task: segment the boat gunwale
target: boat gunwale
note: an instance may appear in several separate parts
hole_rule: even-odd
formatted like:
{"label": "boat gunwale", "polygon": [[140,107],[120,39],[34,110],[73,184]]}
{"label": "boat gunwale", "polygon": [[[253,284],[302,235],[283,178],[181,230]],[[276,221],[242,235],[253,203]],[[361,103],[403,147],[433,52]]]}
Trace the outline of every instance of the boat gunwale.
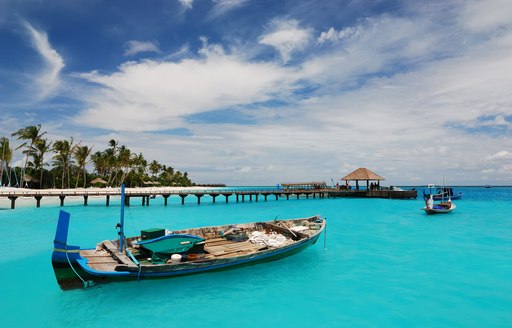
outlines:
{"label": "boat gunwale", "polygon": [[[141,264],[138,270],[116,271],[110,271],[96,270],[89,266],[87,256],[80,254],[80,257],[75,261],[82,269],[89,274],[96,277],[162,277],[188,274],[198,272],[214,270],[262,260],[288,252],[305,245],[316,242],[321,233],[325,230],[326,222],[320,215],[308,216],[310,217],[290,219],[241,223],[239,224],[262,224],[276,222],[294,222],[307,220],[322,219],[320,228],[310,235],[305,234],[298,232],[293,232],[302,235],[300,239],[296,240],[289,244],[284,246],[273,248],[269,248],[246,254],[242,254],[230,257],[190,261],[171,264],[167,263],[159,264],[151,264],[145,265]],[[157,271],[147,271],[143,268],[149,269],[154,268],[177,268],[173,270]],[[230,226],[230,224],[225,225],[185,229],[183,230],[187,230]],[[86,250],[94,250],[94,248],[89,248]],[[275,226],[284,229],[286,229],[277,225]]]}
{"label": "boat gunwale", "polygon": [[[100,277],[136,277],[140,275],[141,278],[161,277],[182,275],[207,271],[211,271],[258,261],[267,259],[281,254],[287,252],[292,251],[318,239],[319,234],[316,234],[309,238],[300,240],[294,243],[281,248],[269,249],[255,253],[242,255],[235,257],[218,259],[214,259],[202,261],[185,262],[178,264],[161,264],[146,266],[147,268],[156,267],[174,266],[178,268],[179,264],[185,264],[188,266],[198,266],[195,268],[188,267],[180,270],[170,270],[158,272],[141,270],[140,274],[136,271],[100,271],[90,268],[87,264],[87,259],[83,258],[76,261],[84,271],[93,276]],[[214,262],[219,262],[221,263],[210,265],[205,265]]]}
{"label": "boat gunwale", "polygon": [[429,215],[440,214],[444,214],[451,213],[456,207],[457,206],[453,203],[451,203],[451,207],[442,209],[430,208],[424,207],[423,210]]}

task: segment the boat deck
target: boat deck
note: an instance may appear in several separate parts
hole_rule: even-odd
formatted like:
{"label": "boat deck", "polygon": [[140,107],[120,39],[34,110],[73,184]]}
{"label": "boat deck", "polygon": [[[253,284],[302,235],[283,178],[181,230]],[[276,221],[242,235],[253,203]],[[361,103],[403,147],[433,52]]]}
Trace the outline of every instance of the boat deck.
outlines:
{"label": "boat deck", "polygon": [[[111,241],[104,241],[98,245],[98,249],[88,250],[81,250],[80,253],[81,256],[88,259],[88,264],[91,269],[99,271],[115,271],[116,267],[120,265],[124,265],[130,267],[137,267],[129,257],[119,252]],[[216,258],[224,258],[236,255],[244,255],[257,252],[268,247],[266,246],[252,243],[248,241],[230,241],[220,237],[206,240],[205,249],[206,253],[203,258],[213,259]],[[149,261],[141,260],[141,265],[154,265]]]}
{"label": "boat deck", "polygon": [[226,257],[231,256],[235,253],[245,254],[254,253],[260,250],[267,248],[266,246],[255,244],[248,241],[238,242],[229,241],[225,239],[220,237],[221,238],[213,238],[206,241],[205,249],[208,253],[213,255],[218,258]]}
{"label": "boat deck", "polygon": [[96,250],[80,250],[80,255],[88,259],[88,265],[93,269],[99,271],[114,271],[115,267],[119,264],[112,256],[112,255],[107,252],[103,250],[98,251]]}
{"label": "boat deck", "polygon": [[[320,225],[304,219],[297,220],[293,225],[302,224],[302,231],[292,231],[291,227],[282,222],[271,223],[265,222],[261,223],[241,224],[236,225],[237,231],[242,232],[248,236],[251,232],[258,231],[266,236],[280,235],[284,244],[273,246],[269,243],[262,244],[253,242],[246,238],[241,240],[231,240],[226,237],[227,231],[235,226],[232,225],[190,229],[173,232],[183,234],[194,234],[205,238],[204,248],[195,254],[185,254],[181,262],[174,263],[169,260],[165,263],[157,264],[153,263],[149,255],[144,252],[137,243],[140,237],[127,238],[128,249],[137,259],[143,271],[153,267],[177,265],[198,261],[222,259],[248,255],[294,243],[310,236],[320,230]],[[117,241],[106,240],[99,243],[95,249],[81,250],[80,255],[88,260],[87,265],[93,270],[106,272],[123,271],[135,272],[141,270],[126,254],[119,252]],[[196,257],[191,260],[191,255]]]}
{"label": "boat deck", "polygon": [[87,258],[89,267],[95,270],[100,271],[115,271],[115,268],[120,265],[124,265],[130,267],[136,267],[135,263],[126,255],[122,253],[120,253],[116,246],[110,241],[106,240],[98,244],[97,248],[93,250],[81,250],[80,253],[81,256]]}

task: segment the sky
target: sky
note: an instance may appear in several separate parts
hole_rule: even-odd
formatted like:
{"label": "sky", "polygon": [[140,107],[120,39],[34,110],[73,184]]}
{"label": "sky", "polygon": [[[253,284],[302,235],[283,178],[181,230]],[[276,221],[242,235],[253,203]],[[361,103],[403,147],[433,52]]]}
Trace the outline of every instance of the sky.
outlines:
{"label": "sky", "polygon": [[[105,149],[112,138],[136,152],[188,174],[193,182],[235,185],[271,185],[288,182],[326,181],[329,185],[361,166],[385,177],[384,185],[405,185],[440,184],[444,175],[447,185],[512,185],[512,0],[461,1],[327,0],[322,1],[272,0],[159,0],[149,1],[121,0],[0,0],[0,136],[10,137],[11,133],[30,125],[40,124],[50,140],[70,139],[93,147],[93,152]],[[20,164],[23,156],[18,150],[14,159]],[[12,137],[13,145],[21,143]]]}

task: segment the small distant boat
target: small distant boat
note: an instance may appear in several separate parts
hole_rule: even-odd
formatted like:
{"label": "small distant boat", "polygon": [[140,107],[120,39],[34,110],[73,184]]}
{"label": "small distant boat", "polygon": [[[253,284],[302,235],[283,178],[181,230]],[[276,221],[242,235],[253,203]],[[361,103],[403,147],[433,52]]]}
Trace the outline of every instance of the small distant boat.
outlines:
{"label": "small distant boat", "polygon": [[452,212],[456,207],[456,205],[452,202],[450,198],[445,202],[444,201],[439,203],[434,203],[433,197],[432,194],[428,200],[427,199],[426,205],[423,209],[426,213],[427,215],[438,214],[444,214]]}
{"label": "small distant boat", "polygon": [[[432,192],[436,185],[430,184],[428,186],[430,193],[426,194],[424,190],[423,192],[426,200],[426,204],[423,209],[427,215],[438,214],[444,214],[452,212],[456,207],[452,200],[453,189],[445,187],[444,175],[443,178],[443,183],[442,187],[437,188],[437,193]],[[461,192],[460,194],[455,196],[457,199],[463,196]],[[433,202],[436,200],[442,200],[438,203]]]}
{"label": "small distant boat", "polygon": [[485,188],[492,188],[491,185],[485,185]]}
{"label": "small distant boat", "polygon": [[61,210],[59,217],[52,256],[52,265],[58,283],[63,290],[86,287],[93,283],[104,282],[169,277],[222,269],[259,262],[266,262],[294,254],[317,242],[326,225],[326,220],[318,215],[304,218],[248,223],[188,229],[170,232],[163,229],[148,229],[141,231],[141,236],[124,237],[124,185],[121,190],[121,221],[118,225],[120,239],[100,241],[94,248],[85,248],[69,245],[67,241],[70,214]]}
{"label": "small distant boat", "polygon": [[462,199],[463,195],[463,193],[461,192],[455,193],[452,187],[438,187],[436,188],[434,184],[430,184],[427,186],[430,192],[426,193],[424,189],[423,191],[424,199],[426,200],[430,199],[429,198],[431,194],[433,198],[433,200],[437,201],[450,198],[452,200],[457,200]]}

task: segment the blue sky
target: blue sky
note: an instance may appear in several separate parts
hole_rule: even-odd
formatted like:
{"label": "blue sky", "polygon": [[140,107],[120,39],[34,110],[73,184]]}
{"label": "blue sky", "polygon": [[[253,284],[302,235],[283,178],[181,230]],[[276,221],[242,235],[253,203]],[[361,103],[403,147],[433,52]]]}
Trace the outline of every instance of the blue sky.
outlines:
{"label": "blue sky", "polygon": [[187,172],[194,182],[254,185],[338,179],[358,167],[367,167],[385,177],[390,185],[439,183],[444,174],[450,184],[512,184],[512,2],[505,0],[471,1],[253,1],[248,0],[88,1],[0,0],[0,135],[6,136],[26,125],[41,124],[51,140],[71,138],[102,151],[112,137],[145,156]]}

